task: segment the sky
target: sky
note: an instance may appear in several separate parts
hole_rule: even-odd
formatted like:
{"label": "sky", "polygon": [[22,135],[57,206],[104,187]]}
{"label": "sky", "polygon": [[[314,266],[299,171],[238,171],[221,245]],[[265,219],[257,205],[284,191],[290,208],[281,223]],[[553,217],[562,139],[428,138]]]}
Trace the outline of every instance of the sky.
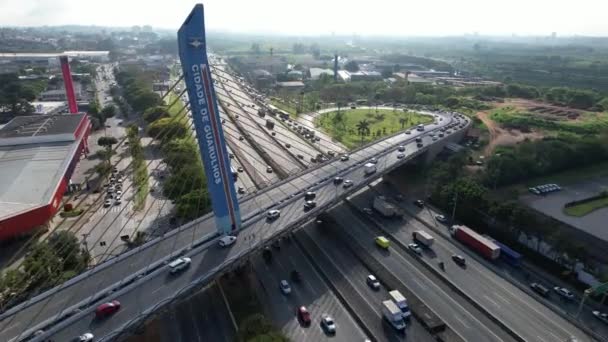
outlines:
{"label": "sky", "polygon": [[[445,36],[478,33],[484,35],[548,35],[555,31],[560,36],[582,35],[595,36],[608,36],[608,0],[386,0],[361,1],[353,0],[209,0],[204,2],[207,29],[249,33],[268,33],[298,35],[314,35],[345,34],[407,36]],[[177,30],[196,2],[185,0],[168,0],[162,1],[144,0],[0,0],[0,26],[32,26],[78,24],[84,25],[117,26],[150,25],[157,27]]]}

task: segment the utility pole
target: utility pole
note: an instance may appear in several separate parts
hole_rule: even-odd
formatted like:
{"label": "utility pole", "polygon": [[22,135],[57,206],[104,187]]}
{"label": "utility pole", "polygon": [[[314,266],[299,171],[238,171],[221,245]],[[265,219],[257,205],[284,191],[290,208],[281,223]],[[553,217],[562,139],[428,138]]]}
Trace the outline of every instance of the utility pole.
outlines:
{"label": "utility pole", "polygon": [[454,203],[451,217],[451,221],[454,222],[454,220],[456,209],[458,197],[458,193],[456,190],[454,197]]}

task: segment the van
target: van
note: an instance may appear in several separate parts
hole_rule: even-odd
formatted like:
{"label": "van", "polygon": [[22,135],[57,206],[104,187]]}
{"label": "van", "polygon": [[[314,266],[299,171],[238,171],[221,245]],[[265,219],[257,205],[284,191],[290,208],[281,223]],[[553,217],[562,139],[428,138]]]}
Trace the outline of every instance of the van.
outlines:
{"label": "van", "polygon": [[372,174],[376,172],[376,165],[373,163],[366,163],[364,166],[364,171],[365,175],[368,175]]}
{"label": "van", "polygon": [[390,241],[385,237],[383,236],[376,236],[374,240],[376,244],[380,247],[384,249],[388,249],[390,245]]}
{"label": "van", "polygon": [[425,129],[423,124],[419,124],[418,126],[417,124],[417,131],[424,131],[424,129]]}

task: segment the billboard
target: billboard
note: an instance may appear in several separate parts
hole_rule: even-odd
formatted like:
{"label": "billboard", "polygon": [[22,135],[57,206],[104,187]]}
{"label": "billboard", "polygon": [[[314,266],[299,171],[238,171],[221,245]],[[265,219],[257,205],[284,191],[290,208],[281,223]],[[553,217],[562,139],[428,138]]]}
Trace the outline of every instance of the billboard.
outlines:
{"label": "billboard", "polygon": [[206,175],[207,183],[218,231],[224,234],[231,234],[240,228],[241,222],[240,213],[226,146],[218,109],[217,101],[207,57],[204,23],[204,12],[202,4],[197,4],[178,31],[178,38],[179,52],[184,78],[187,88],[197,141],[200,149]]}

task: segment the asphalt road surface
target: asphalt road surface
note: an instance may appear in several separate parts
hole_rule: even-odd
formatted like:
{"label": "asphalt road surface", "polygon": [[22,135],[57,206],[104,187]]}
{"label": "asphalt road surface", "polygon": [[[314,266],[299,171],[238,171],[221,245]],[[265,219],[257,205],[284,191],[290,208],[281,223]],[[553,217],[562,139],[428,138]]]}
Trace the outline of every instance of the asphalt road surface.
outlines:
{"label": "asphalt road surface", "polygon": [[413,293],[434,311],[440,318],[466,341],[513,341],[515,340],[481,312],[450,288],[434,274],[425,268],[417,261],[412,259],[406,252],[400,251],[393,247],[387,252],[379,249],[373,241],[376,234],[368,228],[368,224],[360,220],[354,212],[345,206],[341,206],[329,212],[340,224],[341,230],[344,234],[344,239],[356,239],[360,245],[378,261],[384,265]]}
{"label": "asphalt road surface", "polygon": [[[364,341],[365,335],[305,257],[295,243],[286,241],[281,244],[280,250],[273,248],[272,262],[265,263],[260,255],[254,258],[254,270],[260,282],[260,299],[269,309],[272,319],[291,341]],[[326,335],[319,324],[322,314],[328,314],[334,318],[337,327],[335,336]],[[312,322],[309,327],[302,326],[296,316],[296,310],[301,306],[306,306],[311,315]],[[279,289],[280,280],[288,280],[293,292],[285,296]],[[291,282],[290,273],[293,269],[300,272],[302,279],[300,283]]]}
{"label": "asphalt road surface", "polygon": [[[379,173],[388,168],[392,168],[403,163],[405,159],[397,159],[396,145],[405,143],[407,155],[418,151],[413,140],[417,135],[425,135],[423,140],[427,145],[431,143],[431,138],[426,136],[430,131],[439,129],[454,119],[448,118],[422,132],[414,132],[410,135],[398,134],[351,154],[350,160],[343,162],[337,160],[327,163],[300,176],[281,183],[274,188],[259,192],[256,196],[244,198],[241,204],[241,212],[244,218],[253,217],[247,221],[247,228],[242,231],[236,244],[229,250],[219,250],[212,248],[198,267],[193,267],[199,271],[198,275],[207,274],[216,267],[229,263],[231,258],[237,258],[250,248],[259,244],[280,231],[285,227],[308,216],[303,210],[302,190],[307,187],[317,192],[317,202],[319,206],[335,201],[337,197],[350,192],[368,179],[360,166],[374,156],[378,158],[377,168]],[[209,215],[200,220],[182,227],[177,231],[168,237],[147,245],[136,253],[126,256],[65,288],[32,304],[26,304],[14,315],[10,312],[4,315],[0,324],[0,340],[10,340],[26,327],[31,329],[60,312],[115,284],[141,270],[145,270],[148,265],[167,256],[171,251],[191,245],[195,241],[215,231],[214,221]],[[130,312],[124,309],[123,319],[110,319],[90,327],[98,334],[104,335],[121,327],[140,311]],[[164,299],[189,282],[176,284],[172,289],[163,292],[166,296],[156,295],[134,303],[140,310]],[[159,288],[163,283],[147,282],[138,283],[136,296],[152,292],[165,291]],[[82,324],[88,320],[84,319],[62,329],[60,333],[66,336],[80,333],[89,326]],[[273,222],[268,222],[262,218],[268,206],[282,209],[281,217]],[[332,179],[337,173],[354,182],[355,186],[349,190],[333,184]]]}

